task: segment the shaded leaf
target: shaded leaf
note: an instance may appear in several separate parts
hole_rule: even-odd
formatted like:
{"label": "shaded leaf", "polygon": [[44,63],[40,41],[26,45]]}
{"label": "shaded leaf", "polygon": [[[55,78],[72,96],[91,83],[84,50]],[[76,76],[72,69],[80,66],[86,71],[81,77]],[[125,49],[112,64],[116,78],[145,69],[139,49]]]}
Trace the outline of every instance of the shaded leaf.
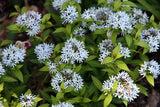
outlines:
{"label": "shaded leaf", "polygon": [[101,91],[102,89],[102,84],[96,77],[92,76],[92,79],[95,86]]}

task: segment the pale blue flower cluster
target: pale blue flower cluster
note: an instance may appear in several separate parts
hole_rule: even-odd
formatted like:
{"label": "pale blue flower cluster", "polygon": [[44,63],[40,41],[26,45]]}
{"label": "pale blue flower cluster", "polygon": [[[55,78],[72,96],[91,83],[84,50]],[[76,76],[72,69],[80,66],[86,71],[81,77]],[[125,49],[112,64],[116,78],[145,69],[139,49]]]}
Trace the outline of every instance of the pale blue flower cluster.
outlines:
{"label": "pale blue flower cluster", "polygon": [[72,71],[74,70],[69,69],[65,69],[61,71],[56,73],[54,77],[52,78],[51,83],[52,89],[54,89],[59,92],[63,92],[62,91],[60,87],[60,86],[63,81],[65,86],[64,89],[66,89],[68,87],[73,87],[75,88],[74,91],[79,91],[77,90],[82,89],[83,85],[83,81],[82,77],[74,72]]}
{"label": "pale blue flower cluster", "polygon": [[31,94],[25,95],[22,94],[20,97],[20,103],[22,106],[23,107],[32,107],[34,104],[34,102],[36,98],[36,96]]}
{"label": "pale blue flower cluster", "polygon": [[101,63],[102,64],[104,59],[111,54],[111,53],[114,48],[114,47],[111,40],[107,39],[109,40],[106,39],[101,42],[103,43],[99,43],[99,48],[100,52],[99,56],[99,60]]}
{"label": "pale blue flower cluster", "polygon": [[72,22],[78,18],[78,13],[75,7],[74,6],[70,6],[70,4],[66,9],[62,10],[61,11],[61,18],[64,24],[65,23],[74,23]]}
{"label": "pale blue flower cluster", "polygon": [[[59,10],[57,9],[62,9],[62,5],[66,2],[69,2],[71,0],[55,0],[52,2],[52,7],[53,5],[54,9]],[[75,0],[74,3],[81,3],[81,0]]]}
{"label": "pale blue flower cluster", "polygon": [[4,49],[3,48],[2,55],[2,63],[6,66],[13,67],[17,65],[19,63],[24,61],[24,58],[26,54],[24,53],[26,52],[25,49],[21,49],[17,47],[14,45],[10,44],[8,48]]}
{"label": "pale blue flower cluster", "polygon": [[78,27],[78,28],[74,30],[73,34],[78,36],[81,37],[84,35],[85,35],[86,30],[84,28],[80,27]]}
{"label": "pale blue flower cluster", "polygon": [[110,92],[113,87],[113,85],[117,80],[118,82],[117,87],[115,92],[113,94],[114,97],[122,98],[130,102],[137,98],[139,95],[138,96],[139,90],[139,89],[134,82],[129,75],[129,74],[124,71],[120,72],[116,75],[118,76],[113,76],[109,78],[109,80],[104,81],[103,86],[102,86],[106,96],[107,95],[109,94],[104,90],[108,90]]}
{"label": "pale blue flower cluster", "polygon": [[45,60],[50,58],[53,52],[54,48],[54,44],[50,44],[44,43],[43,44],[39,44],[39,45],[35,47],[34,52],[37,56],[37,57],[40,62],[44,62]]}
{"label": "pale blue flower cluster", "polygon": [[37,13],[39,12],[31,11],[29,11],[23,14],[18,16],[16,20],[16,24],[19,25],[21,25],[21,29],[22,28],[26,29],[27,34],[30,36],[36,36],[41,30],[40,26],[42,18],[41,20],[41,14]]}
{"label": "pale blue flower cluster", "polygon": [[[99,60],[101,63],[102,64],[103,64],[103,60],[107,57],[111,55],[112,51],[114,48],[114,47],[111,40],[110,39],[109,39],[102,40],[102,43],[99,43],[98,47],[99,46],[100,55],[99,53]],[[130,57],[130,55],[131,51],[127,48],[129,47],[123,47],[121,43],[118,43],[119,46],[120,44],[120,50],[119,54],[122,54],[124,58]]]}
{"label": "pale blue flower cluster", "polygon": [[87,59],[89,55],[88,53],[89,52],[84,49],[85,47],[83,42],[79,41],[75,38],[71,38],[69,39],[65,42],[65,46],[63,48],[62,46],[61,57],[61,62],[67,63],[71,62],[70,63],[74,64],[75,62],[82,63],[84,59]]}
{"label": "pale blue flower cluster", "polygon": [[149,52],[157,52],[158,48],[159,50],[160,35],[160,30],[156,28],[151,27],[151,28],[144,30],[142,30],[141,35],[141,41],[146,42],[149,46],[150,47]]}
{"label": "pale blue flower cluster", "polygon": [[154,60],[150,60],[152,61],[144,61],[144,64],[142,64],[139,70],[140,75],[144,77],[146,77],[146,75],[151,74],[149,75],[153,75],[154,79],[158,78],[158,75],[160,75],[160,65],[158,64],[159,63]]}

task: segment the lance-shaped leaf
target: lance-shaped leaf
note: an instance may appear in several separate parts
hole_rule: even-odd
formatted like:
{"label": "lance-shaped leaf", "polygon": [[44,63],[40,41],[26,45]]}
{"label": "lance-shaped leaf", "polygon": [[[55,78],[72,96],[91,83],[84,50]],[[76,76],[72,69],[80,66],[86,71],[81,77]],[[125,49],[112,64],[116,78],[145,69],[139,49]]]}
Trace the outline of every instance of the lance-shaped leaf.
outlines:
{"label": "lance-shaped leaf", "polygon": [[115,63],[118,67],[118,68],[122,69],[126,71],[130,71],[127,65],[127,64],[120,60],[116,60]]}

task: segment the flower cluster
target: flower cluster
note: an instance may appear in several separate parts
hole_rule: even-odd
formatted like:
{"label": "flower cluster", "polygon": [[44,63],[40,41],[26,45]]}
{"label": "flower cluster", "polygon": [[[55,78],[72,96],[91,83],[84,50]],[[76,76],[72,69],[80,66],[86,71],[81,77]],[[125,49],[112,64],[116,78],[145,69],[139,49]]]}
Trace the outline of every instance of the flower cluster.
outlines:
{"label": "flower cluster", "polygon": [[41,62],[45,61],[45,60],[50,58],[53,52],[54,48],[54,44],[50,44],[44,43],[43,44],[39,44],[39,45],[35,47],[34,52],[37,56],[38,60]]}
{"label": "flower cluster", "polygon": [[133,29],[132,26],[132,17],[128,15],[125,11],[120,11],[116,13],[112,13],[109,17],[107,21],[108,26],[109,24],[108,28],[111,27],[114,29],[116,29],[120,28],[122,31],[122,32],[126,31],[130,30],[129,31]]}
{"label": "flower cluster", "polygon": [[61,92],[62,91],[60,87],[60,86],[63,81],[65,86],[64,89],[66,89],[68,87],[73,87],[75,88],[74,91],[77,91],[83,87],[83,81],[82,77],[74,72],[72,71],[74,70],[69,69],[65,69],[60,72],[57,72],[53,78],[52,77],[51,84],[52,88],[58,91],[59,92]]}
{"label": "flower cluster", "polygon": [[8,48],[4,49],[3,48],[2,55],[2,63],[6,66],[12,67],[19,63],[24,61],[24,56],[26,55],[25,52],[26,52],[25,49],[21,49],[17,47],[14,45],[10,44]]}
{"label": "flower cluster", "polygon": [[23,14],[18,16],[16,20],[16,24],[19,25],[21,25],[21,27],[27,29],[26,31],[28,35],[33,36],[37,35],[38,33],[39,31],[40,33],[41,28],[40,30],[41,18],[41,14],[38,13],[34,11],[29,11]]}
{"label": "flower cluster", "polygon": [[[148,22],[149,18],[145,12],[143,13],[141,9],[134,8],[130,10],[123,11],[113,12],[113,9],[110,7],[98,7],[98,9],[94,8],[96,7],[92,7],[88,9],[87,9],[81,14],[81,18],[86,19],[93,19],[93,21],[91,25],[90,23],[89,30],[94,31],[97,29],[107,29],[105,28],[121,29],[122,31],[122,33],[131,33],[131,32],[135,26],[139,23],[140,23],[145,26]],[[108,3],[110,3],[117,0],[109,0]]]}
{"label": "flower cluster", "polygon": [[84,48],[86,47],[83,45],[83,42],[81,42],[74,38],[71,38],[65,42],[65,45],[62,49],[61,54],[62,52],[61,58],[61,62],[69,63],[69,60],[73,65],[75,62],[75,61],[79,63],[82,63],[84,59],[87,59],[89,55],[88,54],[88,50],[87,52]]}
{"label": "flower cluster", "polygon": [[[113,87],[113,85],[117,80],[118,82],[118,84],[116,90],[113,94],[114,97],[122,98],[130,102],[137,98],[139,95],[138,96],[139,90],[140,89],[136,86],[137,85],[133,83],[133,81],[129,75],[129,74],[123,71],[123,72],[118,73],[116,77],[115,75],[113,78],[113,76],[109,78],[109,80],[104,81],[103,86],[102,85],[104,92],[107,92],[104,90],[108,90],[110,92]],[[104,93],[107,95],[109,93]]]}
{"label": "flower cluster", "polygon": [[152,60],[148,62],[146,61],[145,60],[144,64],[142,64],[139,70],[140,75],[142,75],[144,77],[148,74],[154,75],[152,76],[156,79],[158,76],[159,74],[160,76],[160,65],[158,64],[159,63],[154,60]]}
{"label": "flower cluster", "polygon": [[81,27],[77,27],[79,28],[75,29],[73,34],[78,36],[81,37],[84,35],[86,34],[83,34],[87,31]]}
{"label": "flower cluster", "polygon": [[30,94],[26,95],[23,95],[23,93],[20,97],[20,103],[22,106],[23,107],[30,107],[34,105],[34,102],[36,98],[35,95]]}
{"label": "flower cluster", "polygon": [[140,23],[144,26],[148,23],[149,19],[149,18],[146,13],[147,12],[142,13],[144,12],[140,9],[134,8],[132,10],[133,14],[132,12],[134,18],[133,23],[134,25],[138,25],[136,24]]}
{"label": "flower cluster", "polygon": [[[110,39],[106,39],[101,42],[103,43],[99,43],[98,47],[99,46],[100,53],[99,56],[99,60],[101,63],[102,64],[104,59],[108,56],[111,55],[112,51],[114,48],[114,47],[111,40]],[[119,46],[120,44],[120,50],[119,54],[121,54],[125,57],[123,58],[130,57],[130,53],[131,53],[129,49],[127,48],[129,47],[123,47],[121,43],[118,43]]]}
{"label": "flower cluster", "polygon": [[53,74],[58,72],[56,68],[57,68],[57,64],[50,61],[48,62],[47,63],[48,67],[51,73]]}
{"label": "flower cluster", "polygon": [[78,15],[78,12],[77,12],[75,7],[73,6],[68,6],[66,9],[62,10],[61,11],[61,18],[63,21],[63,23],[73,23],[73,21],[77,19]]}
{"label": "flower cluster", "polygon": [[52,105],[52,107],[73,107],[75,106],[69,103],[61,102],[63,103],[60,103],[56,105]]}
{"label": "flower cluster", "polygon": [[157,51],[159,48],[160,32],[160,30],[156,29],[152,27],[152,28],[144,30],[142,30],[141,35],[141,41],[146,42],[149,46],[150,47],[149,52],[157,52]]}
{"label": "flower cluster", "polygon": [[127,48],[129,47],[123,47],[121,43],[117,43],[120,45],[120,52],[118,52],[124,56],[124,58],[129,57],[130,57],[130,55],[131,51]]}
{"label": "flower cluster", "polygon": [[[54,9],[59,10],[57,9],[62,9],[62,5],[66,2],[69,2],[71,0],[55,0],[52,2],[52,7],[53,5]],[[81,3],[81,0],[75,0],[74,3]]]}
{"label": "flower cluster", "polygon": [[108,40],[106,39],[101,42],[103,43],[99,43],[99,48],[100,52],[99,56],[99,60],[101,63],[102,64],[104,59],[111,54],[112,51],[114,47],[111,40],[109,38]]}
{"label": "flower cluster", "polygon": [[0,61],[0,78],[2,74],[3,76],[5,72],[5,70],[2,65]]}
{"label": "flower cluster", "polygon": [[[109,15],[114,12],[111,11],[113,10],[107,7],[100,7],[97,9],[94,7],[92,7],[86,10],[81,14],[81,18],[86,19],[93,19],[94,21],[89,27],[89,28],[91,31],[95,31],[97,29],[104,29],[108,27],[106,21],[107,20],[108,20]],[[97,20],[99,23],[100,24],[95,23]]]}

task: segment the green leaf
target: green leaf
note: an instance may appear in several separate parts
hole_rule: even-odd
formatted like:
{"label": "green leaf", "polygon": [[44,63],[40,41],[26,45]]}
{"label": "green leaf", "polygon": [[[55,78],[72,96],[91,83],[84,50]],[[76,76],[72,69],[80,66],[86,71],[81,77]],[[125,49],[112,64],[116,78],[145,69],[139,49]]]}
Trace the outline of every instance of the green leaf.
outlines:
{"label": "green leaf", "polygon": [[66,29],[67,28],[61,27],[57,28],[53,33],[62,33],[60,32],[66,33],[67,32]]}
{"label": "green leaf", "polygon": [[146,78],[149,83],[153,86],[154,86],[154,80],[153,76],[149,75],[146,75]]}
{"label": "green leaf", "polygon": [[16,11],[20,12],[20,7],[17,5],[16,5],[13,7],[17,10]]}
{"label": "green leaf", "polygon": [[98,0],[98,5],[99,5],[106,2],[106,0]]}
{"label": "green leaf", "polygon": [[62,10],[66,8],[68,8],[66,7],[70,4],[68,2],[64,2],[62,6]]}
{"label": "green leaf", "polygon": [[112,52],[112,55],[115,59],[118,53],[119,55],[120,49],[120,45],[119,45],[115,47]]}
{"label": "green leaf", "polygon": [[84,98],[83,97],[82,102],[87,103],[92,101],[88,98]]}
{"label": "green leaf", "polygon": [[51,98],[52,104],[55,104],[59,101],[56,99],[57,98],[51,95]]}
{"label": "green leaf", "polygon": [[154,22],[154,16],[153,14],[150,18],[150,21],[151,23]]}
{"label": "green leaf", "polygon": [[0,86],[0,94],[3,90],[4,83],[1,83]]}
{"label": "green leaf", "polygon": [[76,88],[74,87],[68,87],[65,89],[65,93],[67,93],[72,91]]}
{"label": "green leaf", "polygon": [[117,54],[115,58],[116,59],[123,57],[125,55],[119,54]]}
{"label": "green leaf", "polygon": [[9,17],[20,14],[17,12],[13,12],[11,13],[10,13]]}
{"label": "green leaf", "polygon": [[61,89],[64,90],[65,86],[64,82],[63,80],[60,86]]}
{"label": "green leaf", "polygon": [[43,67],[38,70],[40,71],[50,71],[48,67],[48,65],[44,66]]}
{"label": "green leaf", "polygon": [[52,103],[50,96],[45,92],[41,90],[40,91],[40,92],[43,98],[47,100],[48,102]]}
{"label": "green leaf", "polygon": [[125,37],[128,47],[131,47],[133,42],[133,40],[131,36],[129,35],[125,35]]}
{"label": "green leaf", "polygon": [[77,72],[77,73],[81,70],[82,66],[81,64],[75,68],[75,72]]}
{"label": "green leaf", "polygon": [[[82,15],[80,14],[82,9],[81,8],[81,7],[78,3],[74,5],[77,11],[78,11],[78,15]],[[80,18],[78,16],[77,20],[78,22]]]}
{"label": "green leaf", "polygon": [[6,27],[8,30],[15,31],[19,31],[19,29],[17,25],[15,24],[11,24],[13,25],[8,25],[10,26]]}
{"label": "green leaf", "polygon": [[101,94],[98,99],[98,101],[105,99],[106,95],[105,94]]}
{"label": "green leaf", "polygon": [[113,104],[109,104],[109,106],[107,107],[117,107],[117,106]]}
{"label": "green leaf", "polygon": [[23,65],[17,65],[16,68],[19,69],[23,67]]}
{"label": "green leaf", "polygon": [[3,106],[5,107],[9,107],[9,105],[6,99],[3,99]]}
{"label": "green leaf", "polygon": [[126,71],[130,71],[127,65],[126,66],[126,62],[125,64],[124,62],[120,60],[116,60],[115,63],[118,67],[118,68],[122,69]]}
{"label": "green leaf", "polygon": [[42,98],[36,97],[36,100],[35,98],[34,102],[38,102],[42,100]]}
{"label": "green leaf", "polygon": [[106,68],[101,70],[112,74],[116,73],[113,71],[115,70],[113,70],[110,68]]}
{"label": "green leaf", "polygon": [[59,100],[64,98],[64,93],[60,92],[58,94],[57,92],[56,98]]}
{"label": "green leaf", "polygon": [[120,1],[115,1],[114,4],[114,11],[118,10],[121,6],[122,2]]}
{"label": "green leaf", "polygon": [[146,96],[148,96],[147,89],[148,91],[148,89],[139,84],[136,84],[139,89],[140,92]]}
{"label": "green leaf", "polygon": [[136,81],[139,75],[139,70],[138,72],[139,68],[138,65],[134,70],[133,72],[129,72],[129,73],[134,81]]}
{"label": "green leaf", "polygon": [[47,104],[43,104],[37,107],[49,107],[49,104],[45,103]]}
{"label": "green leaf", "polygon": [[1,80],[5,82],[17,82],[17,79],[14,78],[10,76],[5,76],[1,77]]}
{"label": "green leaf", "polygon": [[69,100],[66,101],[69,102],[72,104],[81,102],[83,98],[79,96],[75,97]]}
{"label": "green leaf", "polygon": [[72,28],[71,24],[67,24],[66,26],[66,30],[68,33],[69,35],[71,32],[71,28],[72,30],[71,26]]}
{"label": "green leaf", "polygon": [[97,34],[102,35],[106,33],[107,32],[103,29],[99,29],[95,31],[94,30],[94,34]]}
{"label": "green leaf", "polygon": [[21,12],[21,14],[23,14],[27,11],[27,7],[23,6],[25,7],[22,7]]}
{"label": "green leaf", "polygon": [[92,55],[91,55],[85,60],[88,61],[89,61],[94,59],[98,56]]}
{"label": "green leaf", "polygon": [[16,107],[22,107],[21,103],[18,103]]}
{"label": "green leaf", "polygon": [[102,90],[102,84],[96,77],[92,76],[91,76],[94,84],[101,92]]}
{"label": "green leaf", "polygon": [[54,51],[54,53],[59,53],[61,50],[63,43],[59,43],[55,46]]}
{"label": "green leaf", "polygon": [[32,93],[30,89],[29,88],[25,93],[25,95],[33,94]]}
{"label": "green leaf", "polygon": [[148,44],[142,41],[139,41],[135,40],[134,43],[135,45],[143,47],[149,49],[150,48]]}
{"label": "green leaf", "polygon": [[149,60],[148,56],[144,54],[140,54],[140,58],[144,61],[149,61]]}
{"label": "green leaf", "polygon": [[143,28],[143,25],[142,24],[138,24],[137,26],[136,24],[136,29],[138,29],[137,34],[136,32],[135,38],[138,39],[140,38],[141,32]]}
{"label": "green leaf", "polygon": [[111,94],[107,94],[109,95],[105,98],[104,103],[104,107],[106,107],[111,103],[113,96]]}
{"label": "green leaf", "polygon": [[43,41],[43,39],[42,38],[38,36],[34,36],[35,38],[41,40],[39,41]]}
{"label": "green leaf", "polygon": [[14,73],[15,77],[21,81],[23,84],[23,75],[21,71],[19,70],[15,70]]}
{"label": "green leaf", "polygon": [[111,57],[107,57],[103,60],[103,64],[109,63],[114,61],[115,60]]}
{"label": "green leaf", "polygon": [[126,107],[127,107],[128,103],[128,101],[124,99],[122,99],[122,100]]}
{"label": "green leaf", "polygon": [[1,47],[11,43],[13,42],[10,40],[3,40],[0,45]]}
{"label": "green leaf", "polygon": [[111,32],[111,40],[113,45],[115,46],[116,44],[117,34],[118,32],[119,31],[115,30]]}
{"label": "green leaf", "polygon": [[114,82],[114,83],[112,87],[111,92],[112,94],[116,91],[117,87],[119,81],[118,81]]}
{"label": "green leaf", "polygon": [[50,17],[51,19],[51,15],[52,14],[48,13],[44,15],[42,19],[42,23],[47,23],[45,22],[49,21]]}

